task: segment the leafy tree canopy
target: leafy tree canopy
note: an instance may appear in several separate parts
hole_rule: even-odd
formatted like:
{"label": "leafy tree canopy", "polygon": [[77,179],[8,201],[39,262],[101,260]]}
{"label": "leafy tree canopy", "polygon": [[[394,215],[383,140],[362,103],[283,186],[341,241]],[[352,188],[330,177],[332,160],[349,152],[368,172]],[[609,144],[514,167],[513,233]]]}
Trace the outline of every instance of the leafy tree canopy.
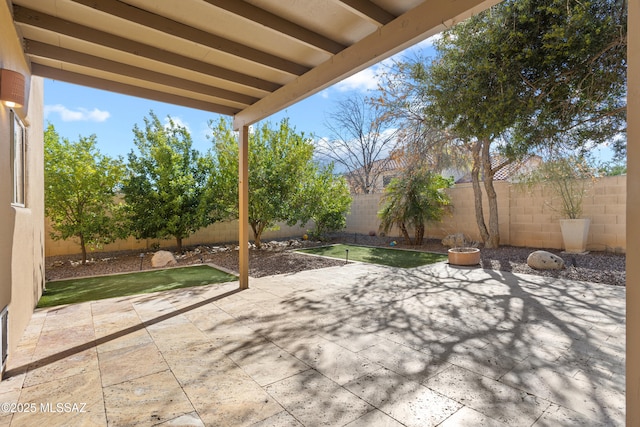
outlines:
{"label": "leafy tree canopy", "polygon": [[211,199],[207,196],[206,185],[211,183],[212,162],[210,156],[202,155],[192,147],[192,139],[187,129],[176,123],[169,117],[165,126],[151,110],[149,117],[144,118],[144,130],[135,125],[133,129],[137,154],[133,150],[129,153],[128,174],[123,189],[130,216],[132,230],[137,238],[158,238],[175,237],[178,251],[182,251],[182,240],[201,228],[206,226],[217,220],[218,216],[211,204]]}
{"label": "leafy tree canopy", "polygon": [[[288,119],[284,119],[274,128],[268,122],[258,126],[249,136],[249,223],[253,230],[256,247],[261,247],[261,237],[264,230],[276,227],[278,222],[284,222],[290,225],[314,219],[319,230],[343,227],[342,223],[337,217],[337,211],[345,215],[348,208],[345,195],[347,191],[343,181],[334,179],[330,169],[318,170],[312,159],[314,147],[310,140],[289,125]],[[223,187],[227,205],[233,207],[232,211],[237,218],[238,182],[238,146],[237,139],[228,120],[221,119],[217,122],[210,122],[216,161],[221,177],[219,182]],[[322,188],[322,182],[327,186]]]}
{"label": "leafy tree canopy", "polygon": [[100,153],[96,146],[96,136],[82,137],[76,142],[60,138],[53,125],[49,124],[44,133],[45,191],[45,211],[53,230],[51,237],[55,239],[67,239],[73,237],[78,238],[82,252],[82,262],[86,263],[87,247],[96,248],[126,236],[127,232],[123,219],[122,204],[115,196],[124,176],[125,169],[121,158],[114,159]]}
{"label": "leafy tree canopy", "polygon": [[570,147],[588,149],[593,145],[616,139],[618,149],[624,149],[624,138],[615,138],[626,130],[626,8],[624,3],[616,0],[577,1],[557,0],[507,0],[445,32],[435,44],[439,56],[430,64],[416,62],[413,66],[414,77],[423,81],[427,117],[442,127],[453,130],[460,138],[496,140],[502,136],[501,147],[510,156],[526,153],[533,147],[563,144]]}
{"label": "leafy tree canopy", "polygon": [[298,209],[301,213],[301,223],[305,223],[309,220],[313,220],[314,226],[312,236],[319,239],[329,232],[340,230],[346,227],[346,218],[352,201],[347,180],[342,176],[337,176],[334,172],[333,163],[323,167],[315,167],[309,168],[310,175],[301,184],[300,198],[296,204]]}
{"label": "leafy tree canopy", "polygon": [[[486,246],[495,248],[499,243],[496,195],[492,176],[509,162],[540,148],[560,148],[586,151],[596,144],[611,141],[620,154],[624,152],[626,124],[626,3],[616,0],[581,1],[571,0],[507,0],[447,30],[435,44],[437,55],[433,61],[422,58],[400,62],[389,74],[383,91],[393,96],[384,101],[395,116],[408,117],[407,126],[426,126],[444,131],[448,140],[471,153],[476,217],[480,233]],[[483,181],[489,202],[489,228],[484,223],[480,177]],[[493,165],[491,155],[500,150],[506,160]],[[400,115],[397,110],[409,112]]]}

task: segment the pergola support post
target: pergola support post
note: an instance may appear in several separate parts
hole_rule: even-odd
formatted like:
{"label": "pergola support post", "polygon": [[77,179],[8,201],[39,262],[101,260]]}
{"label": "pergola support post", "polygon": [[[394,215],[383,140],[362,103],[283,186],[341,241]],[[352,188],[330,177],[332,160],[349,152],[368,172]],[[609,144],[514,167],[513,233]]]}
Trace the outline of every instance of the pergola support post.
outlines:
{"label": "pergola support post", "polygon": [[239,256],[239,277],[240,289],[248,289],[249,285],[248,280],[249,238],[248,225],[249,227],[248,208],[248,199],[249,195],[248,188],[248,164],[249,126],[240,126],[238,139],[239,147],[239,246],[238,254]]}
{"label": "pergola support post", "polygon": [[626,231],[627,235],[626,294],[626,424],[629,427],[640,427],[640,312],[638,308],[640,304],[640,264],[638,260],[640,253],[640,226],[635,222],[640,214],[640,56],[640,0],[633,0],[628,2],[628,47],[627,56],[628,60],[627,77],[628,88],[627,101],[627,165],[627,194]]}

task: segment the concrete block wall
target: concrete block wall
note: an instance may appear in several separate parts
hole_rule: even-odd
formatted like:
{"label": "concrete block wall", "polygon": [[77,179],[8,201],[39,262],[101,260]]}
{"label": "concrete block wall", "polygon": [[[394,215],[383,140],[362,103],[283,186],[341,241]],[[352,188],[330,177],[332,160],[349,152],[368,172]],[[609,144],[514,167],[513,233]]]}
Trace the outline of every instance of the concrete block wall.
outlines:
{"label": "concrete block wall", "polygon": [[[561,249],[563,244],[559,223],[558,201],[543,193],[541,188],[535,188],[531,191],[523,190],[506,182],[494,182],[498,197],[498,210],[501,244],[508,245],[541,248]],[[591,219],[588,250],[626,252],[626,176],[600,178],[593,184],[583,202],[584,217]],[[481,241],[475,218],[473,190],[471,184],[459,184],[447,190],[452,200],[451,212],[440,223],[427,223],[426,238],[441,238],[449,234],[463,232],[473,240]],[[377,216],[382,194],[354,194],[345,232],[367,234],[372,231],[379,232],[380,221]],[[184,246],[235,242],[238,238],[238,221],[216,223],[199,231],[183,241]],[[174,239],[160,240],[138,240],[130,238],[106,246],[99,251],[148,250],[157,242],[161,248],[175,247]],[[46,256],[79,254],[79,246],[74,240],[54,241],[48,238],[45,246]],[[264,231],[263,241],[292,237],[299,237],[311,229],[312,225],[289,227],[283,224],[279,230]],[[485,220],[488,224],[488,206],[485,194],[483,201]],[[394,228],[388,235],[395,237],[401,237],[398,229]]]}
{"label": "concrete block wall", "polygon": [[[230,243],[238,242],[238,220],[216,223],[198,231],[188,238],[183,239],[183,246]],[[162,248],[175,248],[175,239],[145,239],[139,240],[132,237],[125,240],[119,240],[94,252],[126,251],[131,250],[148,251],[157,244]],[[50,230],[48,226],[47,237],[45,247],[45,256],[71,255],[80,253],[80,247],[77,239],[59,240],[50,239]],[[303,227],[297,226],[292,227],[282,224],[278,230],[267,230],[263,232],[262,241],[266,243],[270,240],[291,237],[300,237],[310,229],[311,225]],[[88,257],[91,257],[92,251],[88,250]],[[254,239],[250,230],[250,240]]]}
{"label": "concrete block wall", "polygon": [[[583,200],[583,213],[582,217],[591,219],[587,249],[601,251],[626,252],[626,176],[602,177],[592,184]],[[558,199],[545,196],[540,188],[536,188],[533,192],[522,191],[513,186],[510,193],[511,207],[511,245],[561,249],[563,244],[559,221],[561,217],[558,208],[560,204]]]}
{"label": "concrete block wall", "polygon": [[[527,247],[561,249],[563,245],[559,222],[560,216],[557,209],[559,203],[549,195],[544,195],[540,187],[530,190],[521,190],[516,186],[506,182],[495,182],[494,186],[498,195],[498,212],[501,244]],[[602,177],[594,183],[583,201],[583,216],[591,219],[588,250],[626,252],[626,176]],[[452,200],[451,213],[440,222],[427,224],[426,231],[428,238],[441,238],[449,234],[461,232],[469,236],[472,240],[481,241],[475,218],[474,198],[471,184],[459,184],[447,190]],[[347,232],[366,234],[370,231],[378,231],[380,222],[376,216],[382,194],[354,195],[350,214],[347,218]],[[488,224],[488,206],[485,194],[483,200],[483,213]],[[389,236],[400,237],[398,229],[393,229]]]}
{"label": "concrete block wall", "polygon": [[[461,232],[468,236],[474,241],[480,242],[482,240],[477,226],[475,214],[475,205],[472,184],[467,183],[463,184],[458,184],[454,187],[447,190],[451,200],[450,214],[446,215],[440,223],[431,223],[427,224],[427,229],[428,237],[433,238],[442,238],[449,234]],[[510,233],[509,220],[510,216],[509,207],[509,184],[504,181],[494,182],[494,187],[497,194],[499,227],[501,238],[501,243],[506,244],[509,240]],[[488,200],[484,191],[483,186],[483,214],[488,228],[489,214]]]}
{"label": "concrete block wall", "polygon": [[512,186],[510,193],[511,231],[511,245],[541,248],[553,248],[558,249],[562,248],[562,239],[559,222],[560,216],[557,210],[559,205],[558,201],[544,195],[542,189],[538,187],[531,190],[527,190]]}
{"label": "concrete block wall", "polygon": [[352,202],[350,212],[347,216],[346,221],[346,232],[355,233],[367,234],[371,231],[378,233],[380,222],[376,214],[380,208],[380,201],[383,195],[379,193],[373,194],[360,194],[352,195]]}

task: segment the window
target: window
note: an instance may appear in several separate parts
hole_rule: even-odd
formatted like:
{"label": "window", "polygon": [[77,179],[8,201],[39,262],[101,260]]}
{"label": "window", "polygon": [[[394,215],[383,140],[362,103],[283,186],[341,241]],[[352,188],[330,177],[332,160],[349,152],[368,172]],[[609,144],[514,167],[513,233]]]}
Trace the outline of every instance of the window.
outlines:
{"label": "window", "polygon": [[24,127],[19,118],[13,110],[11,110],[12,120],[11,133],[13,140],[11,145],[12,153],[12,168],[13,192],[12,203],[16,205],[23,206],[25,205],[25,132]]}

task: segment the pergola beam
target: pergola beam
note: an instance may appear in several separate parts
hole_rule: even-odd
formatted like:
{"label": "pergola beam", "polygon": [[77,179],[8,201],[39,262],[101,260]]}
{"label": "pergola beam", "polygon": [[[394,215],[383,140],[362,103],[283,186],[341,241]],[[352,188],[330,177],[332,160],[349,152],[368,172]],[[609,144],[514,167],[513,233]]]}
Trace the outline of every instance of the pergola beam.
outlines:
{"label": "pergola beam", "polygon": [[348,7],[348,8],[369,20],[376,25],[385,25],[395,19],[395,16],[368,0],[341,0],[339,1]]}
{"label": "pergola beam", "polygon": [[178,38],[202,45],[270,68],[294,75],[301,75],[310,69],[305,66],[258,50],[244,45],[181,23],[116,0],[73,0],[74,2],[139,25],[172,35]]}
{"label": "pergola beam", "polygon": [[337,42],[282,18],[265,10],[243,1],[231,0],[204,0],[209,4],[248,20],[262,25],[286,36],[320,50],[333,54],[337,53],[347,47]]}
{"label": "pergola beam", "polygon": [[85,86],[123,94],[187,107],[227,115],[232,115],[240,109],[183,96],[171,94],[165,92],[148,89],[129,84],[121,83],[64,70],[32,62],[32,74],[38,76]]}
{"label": "pergola beam", "polygon": [[189,80],[130,65],[67,49],[32,40],[25,39],[25,49],[28,54],[40,57],[100,70],[119,75],[138,79],[213,97],[217,97],[245,105],[249,105],[259,100],[257,98],[223,89],[218,88],[194,81]]}
{"label": "pergola beam", "polygon": [[83,40],[90,43],[161,63],[168,64],[176,67],[183,68],[209,76],[266,92],[272,92],[278,89],[282,85],[218,66],[174,53],[126,38],[101,31],[24,7],[15,4],[14,9],[14,18],[17,23],[64,35],[74,39]]}
{"label": "pergola beam", "polygon": [[304,99],[388,57],[473,15],[499,2],[499,0],[462,0],[452,1],[430,0],[421,4],[333,57],[237,114],[234,120],[234,127],[237,131],[243,126],[252,124]]}

